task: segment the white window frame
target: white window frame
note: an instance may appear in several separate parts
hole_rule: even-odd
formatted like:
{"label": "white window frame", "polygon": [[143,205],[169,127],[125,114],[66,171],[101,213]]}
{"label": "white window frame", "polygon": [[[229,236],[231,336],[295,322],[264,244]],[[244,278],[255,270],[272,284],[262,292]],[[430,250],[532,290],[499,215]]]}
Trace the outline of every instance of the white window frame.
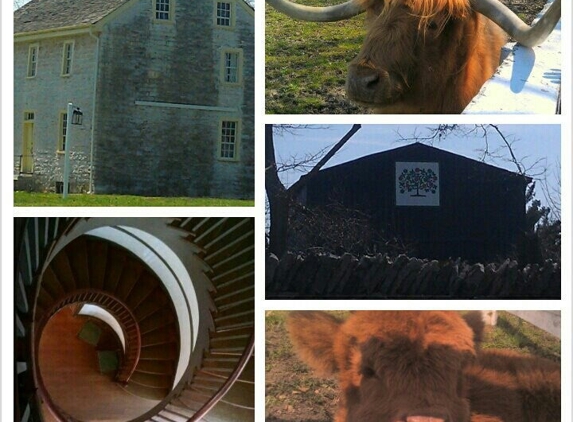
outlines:
{"label": "white window frame", "polygon": [[[157,23],[174,23],[175,7],[175,0],[153,0],[152,10],[153,16],[153,20]],[[158,8],[162,6],[167,6],[168,10],[158,10]]]}
{"label": "white window frame", "polygon": [[67,111],[60,111],[59,115],[58,124],[58,134],[57,153],[65,153],[65,143],[67,139]]}
{"label": "white window frame", "polygon": [[[72,73],[73,60],[74,50],[75,45],[74,41],[66,41],[63,43],[62,56],[61,76],[70,76]],[[69,53],[69,58],[68,56]]]}
{"label": "white window frame", "polygon": [[[234,119],[230,118],[228,119],[221,119],[219,125],[218,138],[219,136],[218,143],[217,156],[220,161],[230,161],[232,162],[239,161],[239,153],[241,133],[241,123],[240,119]],[[227,124],[233,124],[233,127],[226,127]],[[232,151],[232,156],[228,155],[230,151]],[[229,131],[232,131],[232,135]]]}
{"label": "white window frame", "polygon": [[38,68],[39,47],[39,43],[29,44],[28,53],[27,70],[26,74],[27,78],[35,78],[37,74]]}
{"label": "white window frame", "polygon": [[[214,0],[214,25],[220,28],[234,28],[235,24],[235,5],[234,1],[230,0],[224,1]],[[228,10],[222,7],[224,4],[229,6]],[[228,17],[226,15],[228,11]]]}
{"label": "white window frame", "polygon": [[[243,78],[243,53],[242,49],[223,49],[221,52],[221,80],[223,84],[230,85],[238,85],[242,84]],[[236,64],[228,66],[228,55],[236,56]]]}

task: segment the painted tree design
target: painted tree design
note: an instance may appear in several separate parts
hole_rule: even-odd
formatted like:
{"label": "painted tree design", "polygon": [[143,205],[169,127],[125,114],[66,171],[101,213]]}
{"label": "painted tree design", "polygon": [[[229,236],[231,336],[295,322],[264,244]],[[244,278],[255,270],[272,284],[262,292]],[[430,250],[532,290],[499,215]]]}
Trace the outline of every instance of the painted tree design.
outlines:
{"label": "painted tree design", "polygon": [[404,169],[400,175],[398,181],[399,183],[400,193],[410,192],[415,191],[416,193],[410,196],[415,197],[425,197],[426,195],[420,193],[420,191],[435,194],[437,189],[437,183],[438,178],[435,172],[431,169],[424,169],[418,167],[410,169]]}

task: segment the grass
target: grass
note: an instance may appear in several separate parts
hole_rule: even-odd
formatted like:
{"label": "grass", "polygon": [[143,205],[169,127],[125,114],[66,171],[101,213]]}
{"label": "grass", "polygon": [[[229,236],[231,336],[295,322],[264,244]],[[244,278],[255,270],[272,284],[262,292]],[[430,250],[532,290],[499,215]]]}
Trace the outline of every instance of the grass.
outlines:
{"label": "grass", "polygon": [[[285,322],[288,312],[282,311],[267,311],[265,329],[266,405],[266,421],[274,422],[285,421],[331,421],[338,404],[338,392],[336,380],[316,377],[311,370],[297,358],[286,333]],[[556,361],[560,361],[560,340],[524,321],[505,312],[500,312],[496,327],[487,327],[482,348],[511,349],[520,353],[537,355]],[[344,317],[348,312],[336,311],[337,315]]]}
{"label": "grass", "polygon": [[[364,35],[364,18],[359,16],[346,21],[330,23],[317,23],[297,21],[277,12],[266,4],[266,113],[271,114],[325,114],[358,113],[361,109],[349,103],[344,96],[344,88],[348,63],[358,54]],[[333,4],[332,0],[305,0],[304,4],[321,6]]]}
{"label": "grass", "polygon": [[61,194],[49,193],[34,193],[18,191],[14,193],[14,206],[20,207],[54,206],[59,207],[70,206],[93,207],[167,207],[183,206],[190,207],[203,207],[254,206],[254,200],[219,199],[217,198],[197,198],[175,197],[150,197],[123,195],[103,195],[81,194],[71,194],[64,200]]}

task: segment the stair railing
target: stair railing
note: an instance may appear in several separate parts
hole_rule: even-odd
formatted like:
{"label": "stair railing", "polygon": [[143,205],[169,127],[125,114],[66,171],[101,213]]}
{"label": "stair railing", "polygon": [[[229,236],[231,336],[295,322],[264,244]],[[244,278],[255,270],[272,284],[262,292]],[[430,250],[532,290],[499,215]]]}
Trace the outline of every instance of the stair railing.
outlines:
{"label": "stair railing", "polygon": [[219,389],[187,422],[196,422],[202,419],[221,399],[230,389],[237,380],[246,366],[254,350],[254,332],[250,337],[248,344],[243,353],[238,363],[230,375]]}

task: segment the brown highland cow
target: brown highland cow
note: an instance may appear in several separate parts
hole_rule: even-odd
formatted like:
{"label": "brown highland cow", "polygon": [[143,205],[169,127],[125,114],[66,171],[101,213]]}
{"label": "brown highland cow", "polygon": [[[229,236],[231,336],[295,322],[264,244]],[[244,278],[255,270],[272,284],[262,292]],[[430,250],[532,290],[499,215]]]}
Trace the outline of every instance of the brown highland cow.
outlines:
{"label": "brown highland cow", "polygon": [[497,0],[349,0],[336,6],[320,7],[309,7],[286,0],[265,0],[273,7],[292,18],[309,21],[326,22],[347,19],[361,13],[366,13],[366,22],[369,29],[359,54],[349,65],[346,88],[348,98],[379,113],[461,113],[487,79],[493,75],[499,64],[502,47],[506,41],[506,32],[523,45],[532,47],[542,43],[555,27],[561,16],[560,0],[555,0],[550,8],[534,27],[529,27],[514,13]]}
{"label": "brown highland cow", "polygon": [[293,344],[301,359],[324,376],[337,374],[341,391],[340,405],[334,421],[339,422],[553,422],[560,421],[560,365],[545,359],[501,350],[480,350],[478,346],[483,330],[483,323],[478,312],[470,313],[463,317],[455,312],[422,311],[416,312],[365,311],[355,312],[344,322],[322,311],[291,312],[288,322],[288,330]]}

